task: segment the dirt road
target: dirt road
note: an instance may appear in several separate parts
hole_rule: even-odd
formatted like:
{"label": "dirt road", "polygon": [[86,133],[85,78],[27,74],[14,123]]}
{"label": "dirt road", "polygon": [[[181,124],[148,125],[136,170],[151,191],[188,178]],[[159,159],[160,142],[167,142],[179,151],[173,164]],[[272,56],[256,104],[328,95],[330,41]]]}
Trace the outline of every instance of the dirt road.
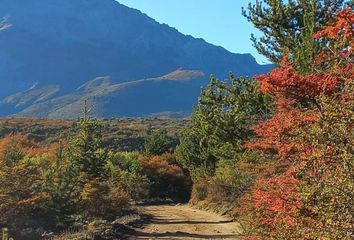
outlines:
{"label": "dirt road", "polygon": [[152,206],[148,206],[142,207],[142,211],[152,216],[151,221],[143,229],[136,229],[136,233],[128,239],[174,239],[178,240],[187,239],[238,239],[238,235],[240,234],[240,225],[225,217],[222,217],[212,213],[194,209],[187,205],[156,205]]}

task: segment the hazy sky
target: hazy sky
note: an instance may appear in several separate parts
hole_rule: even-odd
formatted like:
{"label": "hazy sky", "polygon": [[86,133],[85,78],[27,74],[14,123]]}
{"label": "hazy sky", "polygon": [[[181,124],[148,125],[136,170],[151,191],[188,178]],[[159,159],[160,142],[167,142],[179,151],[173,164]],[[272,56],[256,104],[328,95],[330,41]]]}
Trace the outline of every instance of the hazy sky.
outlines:
{"label": "hazy sky", "polygon": [[221,46],[235,53],[250,53],[256,58],[259,63],[269,62],[263,56],[259,55],[252,45],[250,39],[251,33],[258,34],[260,33],[242,16],[241,11],[242,6],[246,7],[249,2],[256,2],[252,0],[117,0],[121,3],[130,7],[138,9],[161,23],[165,23],[179,30],[180,32],[204,39],[213,44]]}

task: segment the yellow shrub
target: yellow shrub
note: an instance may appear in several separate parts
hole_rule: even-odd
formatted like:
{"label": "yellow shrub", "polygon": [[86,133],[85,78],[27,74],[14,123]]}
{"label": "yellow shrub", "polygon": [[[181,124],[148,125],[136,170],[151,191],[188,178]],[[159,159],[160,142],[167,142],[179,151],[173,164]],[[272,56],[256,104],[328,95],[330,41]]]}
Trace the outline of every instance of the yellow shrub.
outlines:
{"label": "yellow shrub", "polygon": [[129,206],[130,198],[128,194],[119,186],[111,187],[106,183],[102,182],[98,179],[94,179],[87,182],[84,186],[82,190],[81,195],[82,203],[86,213],[90,216],[108,216],[108,217],[112,214],[119,215],[119,212]]}

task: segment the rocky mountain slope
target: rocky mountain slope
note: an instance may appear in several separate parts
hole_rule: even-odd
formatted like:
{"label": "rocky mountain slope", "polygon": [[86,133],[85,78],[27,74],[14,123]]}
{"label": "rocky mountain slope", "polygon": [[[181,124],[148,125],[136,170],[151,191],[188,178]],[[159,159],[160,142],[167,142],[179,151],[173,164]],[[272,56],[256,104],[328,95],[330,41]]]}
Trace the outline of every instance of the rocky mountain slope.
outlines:
{"label": "rocky mountain slope", "polygon": [[252,75],[268,71],[272,66],[268,65],[264,66],[258,64],[250,54],[235,54],[199,39],[184,35],[165,24],[161,24],[137,10],[129,8],[113,0],[0,0],[0,16],[6,16],[11,26],[0,32],[0,116],[9,115],[60,118],[72,118],[78,115],[84,99],[88,99],[93,108],[93,114],[100,117],[161,115],[182,116],[189,113],[199,94],[199,86],[208,84],[208,76],[212,73],[221,78],[227,77],[229,70],[239,75]]}

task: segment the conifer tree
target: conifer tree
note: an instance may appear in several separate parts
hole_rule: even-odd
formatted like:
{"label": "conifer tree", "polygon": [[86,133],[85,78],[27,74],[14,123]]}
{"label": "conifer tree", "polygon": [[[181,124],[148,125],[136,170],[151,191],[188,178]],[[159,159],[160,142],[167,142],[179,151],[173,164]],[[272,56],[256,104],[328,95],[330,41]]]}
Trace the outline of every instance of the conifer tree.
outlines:
{"label": "conifer tree", "polygon": [[236,78],[231,73],[230,80],[220,81],[211,76],[210,83],[206,89],[202,89],[198,105],[193,112],[191,125],[183,131],[181,143],[178,147],[176,151],[178,161],[192,172],[196,170],[207,171],[206,174],[213,174],[217,162],[221,159],[235,159],[236,155],[243,151],[242,144],[253,135],[249,127],[259,120],[267,117],[268,107],[271,99],[268,96],[257,93],[258,83],[241,78]]}
{"label": "conifer tree", "polygon": [[310,63],[315,55],[320,52],[324,45],[318,41],[314,41],[312,35],[328,23],[333,17],[337,11],[341,10],[344,6],[348,5],[354,7],[353,1],[343,0],[291,0],[287,1],[279,0],[257,0],[255,4],[249,4],[247,10],[243,8],[243,14],[249,21],[253,23],[256,28],[263,32],[263,36],[259,38],[252,35],[251,39],[255,47],[259,53],[265,56],[272,62],[278,64],[280,63],[285,52],[289,51],[290,56],[294,62],[298,63],[303,67]]}
{"label": "conifer tree", "polygon": [[47,199],[45,209],[46,213],[51,216],[55,219],[55,223],[59,226],[64,225],[70,220],[70,215],[74,213],[77,209],[77,202],[79,198],[78,194],[79,192],[79,188],[77,184],[78,176],[78,170],[74,163],[69,161],[66,157],[63,147],[60,141],[55,157],[55,161],[47,172],[44,179],[43,184],[43,191],[47,194]]}
{"label": "conifer tree", "polygon": [[86,173],[89,177],[94,178],[104,177],[105,173],[105,167],[107,160],[107,155],[105,150],[101,148],[102,140],[102,133],[103,127],[97,119],[92,119],[88,116],[90,111],[87,104],[87,100],[85,102],[83,110],[83,116],[76,123],[77,129],[77,133],[71,143],[70,156],[72,160],[76,163],[78,167],[80,172]]}
{"label": "conifer tree", "polygon": [[167,135],[167,131],[163,130],[155,132],[151,132],[151,130],[149,130],[147,139],[146,139],[144,147],[145,147],[145,152],[146,156],[150,157],[154,155],[159,155],[164,153],[168,151],[171,146],[171,138]]}

